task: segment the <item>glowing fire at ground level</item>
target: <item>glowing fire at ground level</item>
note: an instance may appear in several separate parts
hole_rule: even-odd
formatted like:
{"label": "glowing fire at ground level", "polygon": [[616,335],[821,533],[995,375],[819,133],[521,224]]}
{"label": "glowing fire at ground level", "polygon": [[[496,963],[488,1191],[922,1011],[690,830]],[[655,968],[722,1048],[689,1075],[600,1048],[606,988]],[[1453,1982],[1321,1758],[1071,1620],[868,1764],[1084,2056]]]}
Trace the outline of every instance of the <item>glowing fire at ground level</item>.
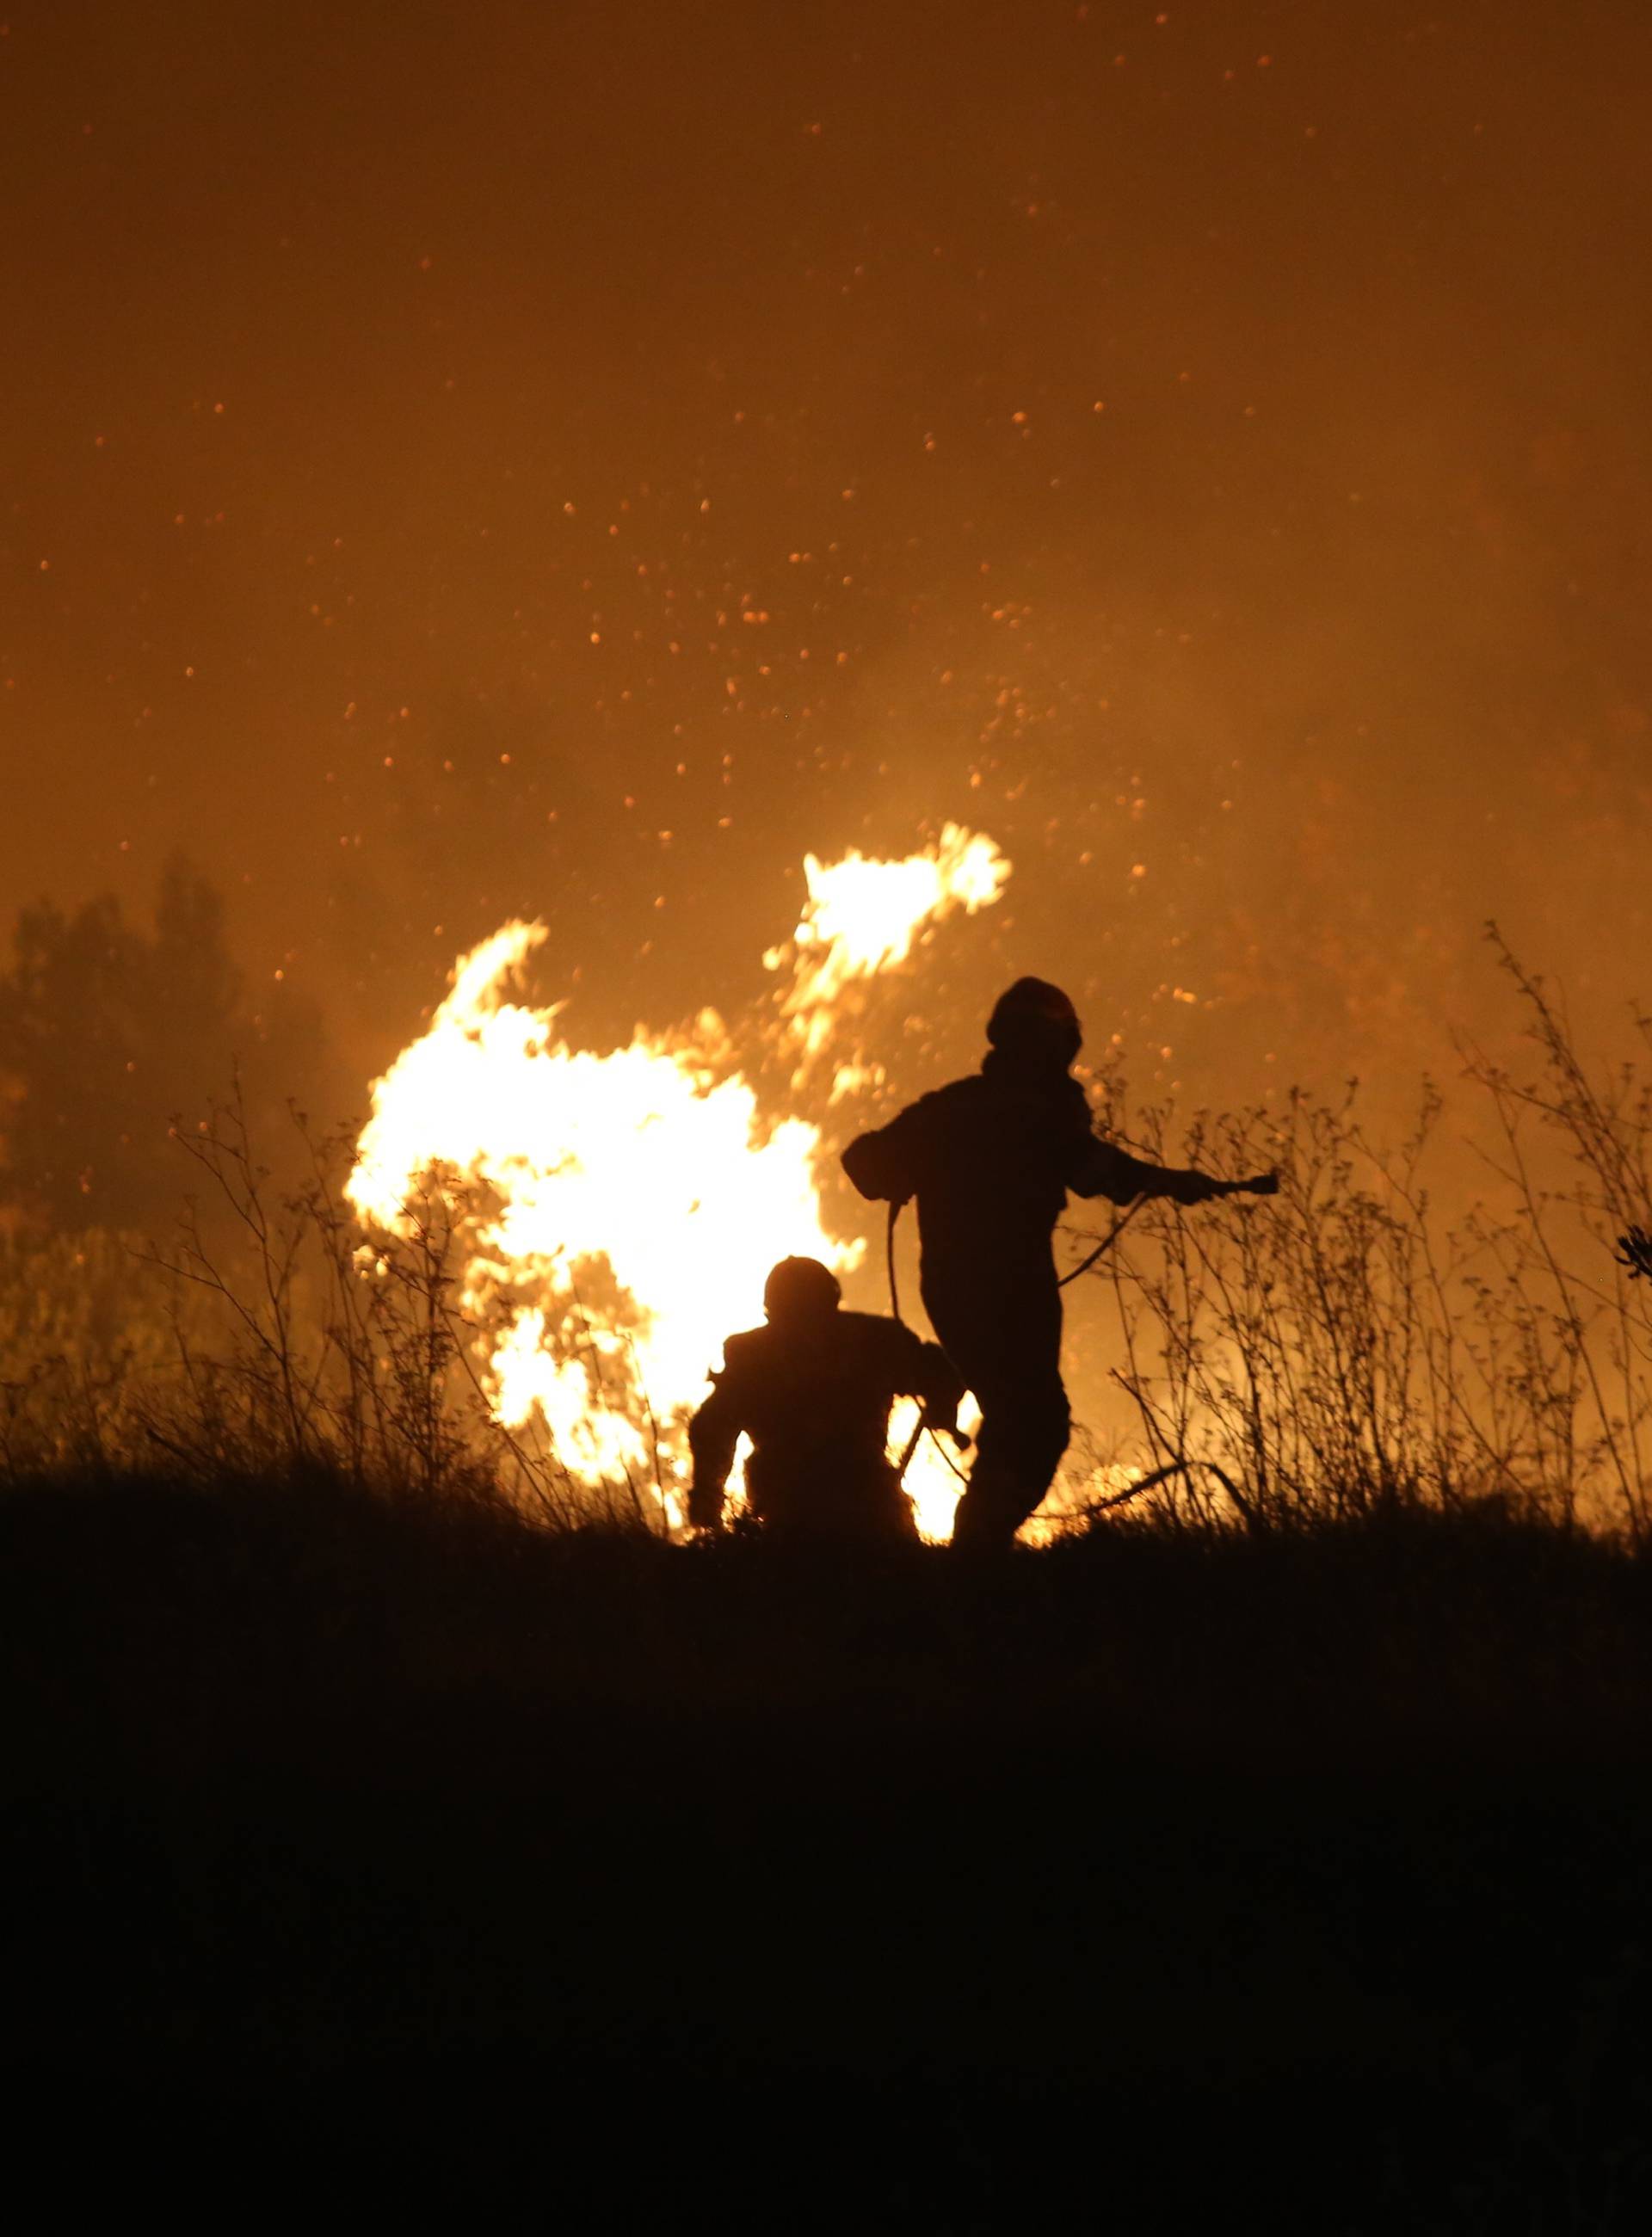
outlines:
{"label": "glowing fire at ground level", "polygon": [[[472,1327],[480,1381],[497,1417],[512,1431],[537,1433],[571,1476],[595,1488],[645,1484],[678,1526],[686,1478],[685,1426],[728,1333],[758,1319],[764,1277],[776,1260],[796,1252],[848,1271],[865,1248],[827,1232],[815,1177],[832,1154],[816,1125],[801,1117],[766,1121],[722,1020],[711,1010],[674,1033],[637,1032],[629,1046],[603,1055],[569,1049],[556,1029],[558,1009],[511,999],[509,985],[547,937],[543,925],[512,921],[461,959],[429,1028],[377,1083],[348,1192],[364,1224],[393,1232],[406,1228],[409,1202],[432,1170],[455,1176],[468,1203],[460,1306]],[[830,1101],[878,1074],[853,1039],[859,993],[955,908],[972,914],[995,902],[1011,868],[987,838],[948,825],[935,845],[902,861],[806,860],[809,900],[792,940],[764,959],[790,974],[771,1018],[746,1035],[790,1060],[796,1091]],[[946,1538],[961,1483],[946,1456],[923,1438],[905,1478],[926,1537]],[[915,1407],[903,1402],[891,1424],[892,1448],[902,1451],[915,1423]]]}

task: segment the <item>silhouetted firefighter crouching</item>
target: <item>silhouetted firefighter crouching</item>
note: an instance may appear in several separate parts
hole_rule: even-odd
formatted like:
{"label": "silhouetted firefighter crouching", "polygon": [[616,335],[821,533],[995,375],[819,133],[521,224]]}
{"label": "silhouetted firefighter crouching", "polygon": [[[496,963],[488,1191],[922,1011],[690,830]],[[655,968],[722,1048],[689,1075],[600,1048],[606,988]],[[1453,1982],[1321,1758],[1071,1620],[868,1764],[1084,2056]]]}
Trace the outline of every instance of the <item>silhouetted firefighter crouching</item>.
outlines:
{"label": "silhouetted firefighter crouching", "polygon": [[922,1250],[921,1295],[937,1336],[983,1410],[975,1462],[955,1520],[955,1544],[1007,1547],[1047,1491],[1069,1439],[1070,1413],[1061,1372],[1061,1308],[1052,1237],[1068,1191],[1125,1205],[1141,1195],[1166,1196],[1191,1205],[1230,1190],[1201,1173],[1143,1162],[1094,1135],[1085,1092],[1068,1070],[1081,1048],[1081,1026],[1068,998],[1053,984],[1023,977],[1001,997],[988,1024],[988,1053],[979,1072],[922,1097],[882,1129],[858,1138],[843,1154],[843,1165],[862,1196],[898,1206],[915,1196]]}
{"label": "silhouetted firefighter crouching", "polygon": [[897,1396],[917,1397],[934,1427],[952,1429],[964,1388],[948,1355],[891,1318],[842,1310],[837,1279],[818,1260],[791,1257],[773,1268],[763,1290],[767,1325],[729,1336],[724,1346],[725,1364],[689,1427],[693,1469],[689,1520],[704,1529],[720,1527],[726,1484],[742,1432],[753,1440],[745,1475],[749,1503],[765,1530],[783,1535],[895,1541],[916,1538],[913,1507],[887,1456],[889,1415]]}

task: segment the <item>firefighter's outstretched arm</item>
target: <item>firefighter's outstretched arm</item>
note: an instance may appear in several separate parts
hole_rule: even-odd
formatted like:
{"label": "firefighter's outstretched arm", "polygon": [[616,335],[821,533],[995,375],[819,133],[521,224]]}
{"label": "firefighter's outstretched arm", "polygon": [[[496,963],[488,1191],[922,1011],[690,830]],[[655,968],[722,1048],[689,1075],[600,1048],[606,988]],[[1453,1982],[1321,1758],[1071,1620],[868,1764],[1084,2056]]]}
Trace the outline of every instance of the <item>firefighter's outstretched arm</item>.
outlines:
{"label": "firefighter's outstretched arm", "polygon": [[689,1520],[695,1528],[710,1530],[720,1529],[726,1485],[744,1422],[736,1388],[726,1372],[713,1377],[713,1392],[692,1416],[688,1431],[692,1471],[689,1498]]}
{"label": "firefighter's outstretched arm", "polygon": [[1184,1204],[1199,1204],[1214,1198],[1239,1195],[1273,1196],[1279,1191],[1279,1175],[1272,1171],[1235,1180],[1220,1179],[1190,1168],[1166,1167],[1139,1158],[1094,1137],[1084,1146],[1067,1177],[1067,1185],[1075,1193],[1084,1197],[1106,1196],[1120,1206],[1146,1197],[1166,1198]]}
{"label": "firefighter's outstretched arm", "polygon": [[1067,1178],[1067,1186],[1077,1195],[1087,1198],[1105,1197],[1121,1207],[1141,1197],[1166,1197],[1185,1204],[1200,1204],[1224,1191],[1224,1184],[1193,1169],[1172,1168],[1140,1159],[1094,1136],[1080,1152]]}

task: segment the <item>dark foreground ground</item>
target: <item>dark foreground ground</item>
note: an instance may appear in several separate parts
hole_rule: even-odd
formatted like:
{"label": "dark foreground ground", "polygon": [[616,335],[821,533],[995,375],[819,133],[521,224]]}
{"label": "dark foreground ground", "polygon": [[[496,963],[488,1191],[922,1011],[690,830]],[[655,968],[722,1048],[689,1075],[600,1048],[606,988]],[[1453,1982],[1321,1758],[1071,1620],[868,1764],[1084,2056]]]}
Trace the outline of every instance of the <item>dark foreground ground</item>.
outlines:
{"label": "dark foreground ground", "polygon": [[61,2201],[166,2204],[215,2182],[218,2214],[489,2211],[572,2227],[1181,2230],[1222,2221],[1334,2231],[1629,2231],[1652,2226],[1652,1569],[1497,1517],[1217,1545],[1117,1529],[984,1573],[928,1551],[868,1571],[783,1564],[750,1545],[685,1553],[617,1537],[536,1541],[481,1519],[397,1512],[320,1487],[228,1488],[213,1496],[152,1482],[15,1490],[0,1497],[0,1670],[3,1675],[4,2102],[26,2149],[68,2126],[77,2141],[55,2159]]}

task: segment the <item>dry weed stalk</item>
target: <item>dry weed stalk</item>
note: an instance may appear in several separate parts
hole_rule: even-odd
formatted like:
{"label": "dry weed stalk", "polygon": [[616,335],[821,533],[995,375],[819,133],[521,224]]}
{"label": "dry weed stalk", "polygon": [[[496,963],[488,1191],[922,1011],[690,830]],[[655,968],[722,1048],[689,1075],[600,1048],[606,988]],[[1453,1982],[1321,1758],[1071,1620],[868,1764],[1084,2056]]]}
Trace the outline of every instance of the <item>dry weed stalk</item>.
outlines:
{"label": "dry weed stalk", "polygon": [[[1395,1152],[1384,1151],[1365,1132],[1353,1087],[1338,1105],[1291,1096],[1284,1110],[1197,1118],[1173,1152],[1169,1110],[1149,1112],[1139,1133],[1146,1154],[1232,1175],[1277,1164],[1282,1191],[1272,1203],[1213,1204],[1187,1217],[1168,1202],[1153,1202],[1099,1271],[1115,1297],[1126,1356],[1117,1378],[1134,1404],[1153,1467],[1189,1457],[1226,1473],[1247,1517],[1276,1527],[1408,1506],[1443,1508],[1492,1497],[1568,1525],[1581,1518],[1643,1537],[1652,1519],[1646,1442],[1652,1430],[1652,1291],[1634,1286],[1652,1261],[1652,1087],[1628,1065],[1600,1088],[1579,1059],[1563,1013],[1491,930],[1500,960],[1520,993],[1543,1068],[1526,1086],[1467,1048],[1464,1072],[1487,1099],[1497,1137],[1483,1156],[1507,1193],[1444,1222],[1431,1203],[1424,1168],[1444,1106],[1428,1084],[1412,1128]],[[1224,1505],[1206,1475],[1168,1480],[1155,1495],[1161,1513],[1213,1517]]]}

